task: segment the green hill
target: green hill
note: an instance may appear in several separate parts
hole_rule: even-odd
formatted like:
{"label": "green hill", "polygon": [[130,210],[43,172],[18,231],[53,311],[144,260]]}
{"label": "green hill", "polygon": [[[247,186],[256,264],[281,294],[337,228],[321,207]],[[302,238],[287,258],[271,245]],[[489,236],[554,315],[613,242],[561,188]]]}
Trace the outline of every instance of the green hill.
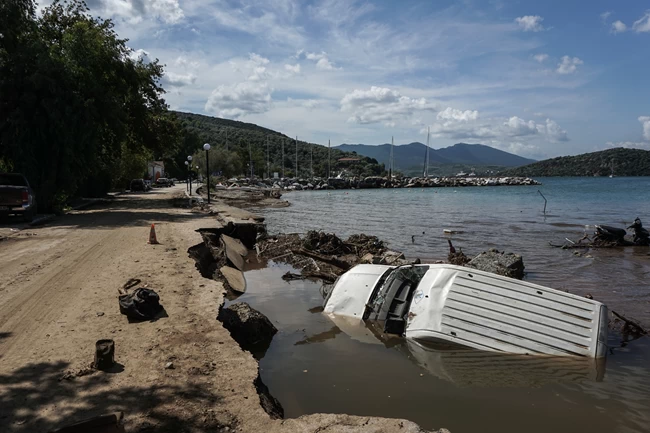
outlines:
{"label": "green hill", "polygon": [[650,151],[637,149],[615,148],[608,150],[572,156],[559,157],[541,161],[525,166],[507,170],[503,175],[536,177],[569,176],[608,176],[613,173],[617,176],[650,176]]}
{"label": "green hill", "polygon": [[[211,168],[217,171],[223,171],[226,176],[245,174],[250,174],[249,162],[252,156],[254,174],[259,177],[266,177],[267,141],[271,174],[276,171],[282,177],[282,148],[284,144],[284,172],[286,177],[295,177],[296,155],[296,144],[295,139],[281,133],[255,124],[184,112],[174,112],[186,130],[199,136],[202,143],[207,142],[212,145],[211,158],[213,154],[215,162],[223,165],[215,167],[211,161]],[[384,165],[378,163],[376,159],[331,148],[331,175],[335,176],[343,171],[351,175],[365,176],[380,175],[384,172]],[[314,176],[326,178],[328,169],[328,147],[298,140],[298,176],[304,178],[311,178],[311,163],[313,151],[313,168]],[[351,161],[338,161],[342,158],[354,158],[359,160]]]}

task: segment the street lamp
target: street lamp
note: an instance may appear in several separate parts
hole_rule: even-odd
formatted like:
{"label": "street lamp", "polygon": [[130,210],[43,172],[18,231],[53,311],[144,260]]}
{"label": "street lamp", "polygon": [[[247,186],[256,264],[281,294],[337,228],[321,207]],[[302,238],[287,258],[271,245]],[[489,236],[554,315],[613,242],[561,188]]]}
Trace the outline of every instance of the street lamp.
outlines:
{"label": "street lamp", "polygon": [[191,155],[187,157],[186,165],[188,166],[188,170],[189,186],[189,194],[191,197],[192,193],[191,172],[191,166],[190,164],[192,160],[193,159]]}
{"label": "street lamp", "polygon": [[205,149],[206,161],[206,168],[207,190],[207,196],[208,204],[210,204],[210,179],[209,158],[209,151],[211,147],[209,143],[205,143],[203,146],[204,151]]}
{"label": "street lamp", "polygon": [[184,162],[188,170],[188,174],[186,180],[186,190],[190,191],[189,190],[189,163],[190,162],[186,161]]}

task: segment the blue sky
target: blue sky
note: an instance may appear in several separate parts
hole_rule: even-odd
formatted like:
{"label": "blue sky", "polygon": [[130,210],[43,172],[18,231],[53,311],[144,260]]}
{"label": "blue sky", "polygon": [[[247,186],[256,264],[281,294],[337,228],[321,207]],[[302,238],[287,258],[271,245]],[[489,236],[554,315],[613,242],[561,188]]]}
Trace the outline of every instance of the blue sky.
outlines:
{"label": "blue sky", "polygon": [[509,1],[505,0],[423,1],[173,0],[87,0],[93,14],[114,19],[119,36],[127,37],[135,55],[150,59],[157,58],[167,67],[164,83],[170,108],[256,123],[311,142],[380,144],[395,136],[396,143],[424,141],[429,127],[435,149],[459,142],[482,143],[535,159],[623,146],[650,149],[650,1]]}

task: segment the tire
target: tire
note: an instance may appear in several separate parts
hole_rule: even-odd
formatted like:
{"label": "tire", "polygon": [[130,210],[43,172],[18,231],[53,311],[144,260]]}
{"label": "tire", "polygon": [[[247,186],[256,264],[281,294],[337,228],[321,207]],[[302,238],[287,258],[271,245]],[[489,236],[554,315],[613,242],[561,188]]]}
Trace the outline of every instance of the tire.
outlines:
{"label": "tire", "polygon": [[24,221],[28,223],[30,223],[34,220],[35,212],[33,207],[28,210],[24,212],[23,217]]}

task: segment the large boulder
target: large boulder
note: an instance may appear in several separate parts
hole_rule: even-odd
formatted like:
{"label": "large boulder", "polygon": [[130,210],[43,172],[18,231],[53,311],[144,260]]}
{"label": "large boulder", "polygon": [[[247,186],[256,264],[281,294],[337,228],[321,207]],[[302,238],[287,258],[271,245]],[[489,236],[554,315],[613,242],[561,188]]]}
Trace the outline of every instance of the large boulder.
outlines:
{"label": "large boulder", "polygon": [[267,317],[244,302],[239,302],[229,306],[220,310],[217,319],[221,321],[226,329],[230,331],[231,335],[239,344],[243,348],[250,351],[254,356],[262,355],[268,348],[274,335],[277,333],[277,329]]}
{"label": "large boulder", "polygon": [[511,253],[500,252],[495,249],[490,249],[489,251],[481,253],[466,264],[467,267],[473,268],[479,270],[493,273],[512,278],[523,279],[525,267],[521,256]]}

